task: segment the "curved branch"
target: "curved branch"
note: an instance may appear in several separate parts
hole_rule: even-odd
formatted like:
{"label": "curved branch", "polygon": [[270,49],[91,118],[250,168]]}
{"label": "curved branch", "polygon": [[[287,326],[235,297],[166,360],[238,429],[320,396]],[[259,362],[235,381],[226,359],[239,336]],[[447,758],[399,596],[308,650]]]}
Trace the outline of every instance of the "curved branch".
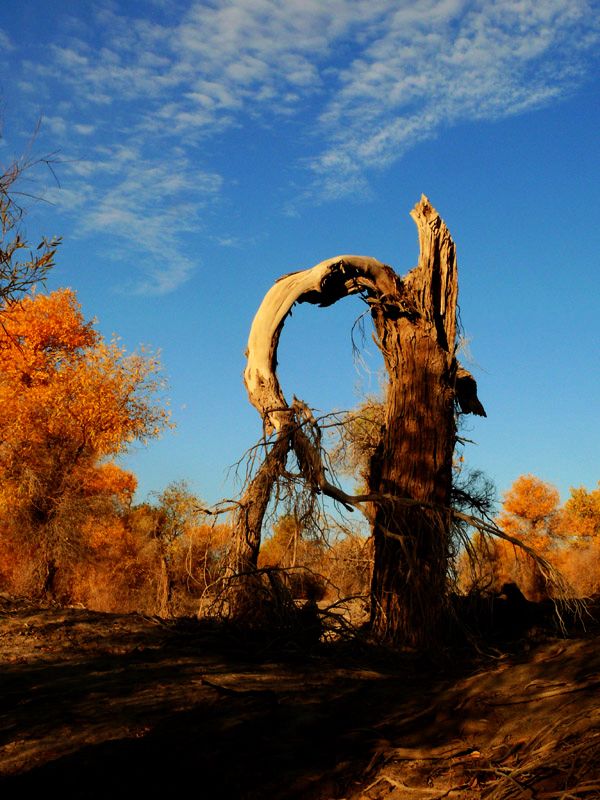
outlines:
{"label": "curved branch", "polygon": [[266,432],[279,431],[289,418],[289,408],[280,386],[276,372],[278,343],[283,325],[294,304],[306,302],[322,306],[331,305],[343,297],[363,291],[373,298],[396,295],[399,287],[399,280],[391,268],[371,257],[352,255],[340,255],[326,260],[309,269],[288,274],[279,279],[265,296],[253,320],[248,342],[247,361],[244,378],[250,402],[260,413],[265,425]]}

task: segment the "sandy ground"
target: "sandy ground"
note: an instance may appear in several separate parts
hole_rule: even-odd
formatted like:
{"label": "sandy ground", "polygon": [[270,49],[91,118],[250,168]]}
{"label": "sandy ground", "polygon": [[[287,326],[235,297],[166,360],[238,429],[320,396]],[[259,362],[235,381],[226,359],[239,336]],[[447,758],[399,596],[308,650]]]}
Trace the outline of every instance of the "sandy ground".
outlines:
{"label": "sandy ground", "polygon": [[520,641],[475,656],[464,653],[432,661],[407,654],[392,656],[346,645],[300,649],[264,639],[260,640],[189,620],[166,623],[133,615],[108,615],[81,609],[38,608],[4,599],[0,605],[0,788],[7,799],[51,789],[65,798],[163,797],[184,794],[198,798],[381,800],[456,798],[600,799],[600,637],[589,632],[576,638]]}

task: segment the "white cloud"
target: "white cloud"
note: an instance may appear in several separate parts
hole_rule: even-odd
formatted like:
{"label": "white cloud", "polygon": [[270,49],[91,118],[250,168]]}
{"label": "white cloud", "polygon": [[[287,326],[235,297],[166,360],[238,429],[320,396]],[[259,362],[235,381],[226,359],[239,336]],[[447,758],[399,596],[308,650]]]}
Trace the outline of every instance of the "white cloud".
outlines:
{"label": "white cloud", "polygon": [[[40,96],[49,96],[52,85],[69,103],[55,102],[45,123],[65,142],[72,179],[67,205],[78,212],[81,231],[104,230],[141,250],[154,287],[173,287],[191,273],[180,239],[221,190],[222,180],[212,170],[194,166],[191,158],[202,160],[202,142],[251,117],[270,124],[278,117],[298,116],[300,135],[313,144],[313,154],[300,164],[312,177],[312,196],[339,197],[368,192],[369,171],[389,167],[415,144],[460,121],[498,118],[540,107],[566,94],[582,79],[590,54],[600,39],[600,22],[588,0],[279,0],[153,1],[155,19],[122,16],[119,3],[106,2],[98,7],[93,29],[77,19],[65,25],[65,38],[49,49],[43,62],[23,62],[28,83],[38,84]],[[89,193],[91,182],[98,182],[104,194]],[[166,241],[172,257],[167,265],[162,257]],[[79,189],[83,199],[78,205],[71,194]],[[163,269],[164,281],[155,276]]]}
{"label": "white cloud", "polygon": [[599,40],[598,19],[587,0],[430,0],[390,2],[386,0],[222,0],[211,4],[194,0],[183,14],[166,24],[122,17],[108,6],[97,13],[111,35],[93,51],[88,43],[72,37],[68,46],[54,46],[55,66],[77,94],[95,103],[138,99],[146,103],[138,128],[156,135],[195,136],[220,130],[245,113],[270,115],[302,112],[306,99],[317,96],[321,105],[320,127],[330,146],[314,158],[313,169],[322,174],[334,151],[349,153],[362,169],[389,164],[415,142],[460,119],[498,117],[536,107],[566,92],[578,76],[578,57]]}
{"label": "white cloud", "polygon": [[54,53],[55,62],[58,66],[68,70],[73,69],[78,71],[86,69],[89,63],[89,59],[72,48],[67,48],[54,45],[52,49]]}
{"label": "white cloud", "polygon": [[36,85],[29,81],[21,80],[16,83],[18,87],[21,92],[32,93],[36,91]]}
{"label": "white cloud", "polygon": [[77,211],[80,220],[79,235],[96,235],[106,241],[111,241],[111,258],[117,254],[120,261],[128,263],[150,278],[132,286],[130,280],[126,281],[128,290],[157,294],[173,290],[189,278],[196,262],[183,252],[180,238],[182,234],[194,232],[201,226],[200,214],[203,207],[220,192],[221,176],[195,168],[188,158],[181,156],[166,161],[144,160],[135,148],[122,146],[114,148],[100,148],[98,160],[71,163],[69,167],[73,177],[70,189],[54,191],[51,199],[67,211]]}
{"label": "white cloud", "polygon": [[437,134],[440,130],[460,120],[493,119],[537,108],[569,92],[580,75],[576,65],[590,45],[590,38],[599,41],[598,16],[595,31],[588,3],[577,0],[500,0],[493,2],[466,3],[459,0],[431,0],[392,7],[384,25],[339,74],[340,88],[321,114],[321,121],[331,144],[311,162],[319,190],[338,190],[343,183],[352,191],[370,168],[384,168],[398,159],[414,144]]}
{"label": "white cloud", "polygon": [[73,130],[77,133],[84,136],[89,136],[93,134],[95,130],[95,126],[90,124],[73,124]]}
{"label": "white cloud", "polygon": [[63,117],[57,116],[43,116],[43,123],[55,136],[60,137],[66,133],[68,127],[67,122]]}
{"label": "white cloud", "polygon": [[15,47],[8,35],[0,28],[0,51],[6,51],[4,52],[14,51]]}

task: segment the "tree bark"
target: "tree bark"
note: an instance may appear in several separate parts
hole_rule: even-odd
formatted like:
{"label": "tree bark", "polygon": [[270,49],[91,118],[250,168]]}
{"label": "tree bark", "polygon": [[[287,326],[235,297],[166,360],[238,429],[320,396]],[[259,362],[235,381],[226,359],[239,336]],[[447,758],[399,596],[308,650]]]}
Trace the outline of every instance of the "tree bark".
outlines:
{"label": "tree bark", "polygon": [[59,568],[56,562],[52,557],[48,557],[43,564],[44,574],[40,593],[40,597],[45,600],[55,601],[57,598],[57,577]]}
{"label": "tree bark", "polygon": [[447,579],[450,515],[436,509],[451,507],[452,457],[455,443],[456,309],[458,287],[455,249],[447,228],[424,197],[411,213],[419,231],[421,253],[418,265],[399,284],[395,295],[402,298],[407,313],[391,314],[379,305],[373,306],[372,314],[389,378],[384,432],[370,470],[369,489],[373,493],[419,501],[423,506],[377,506],[373,526],[375,552],[372,585],[371,627],[380,640],[418,647],[437,641],[444,621],[447,602]]}

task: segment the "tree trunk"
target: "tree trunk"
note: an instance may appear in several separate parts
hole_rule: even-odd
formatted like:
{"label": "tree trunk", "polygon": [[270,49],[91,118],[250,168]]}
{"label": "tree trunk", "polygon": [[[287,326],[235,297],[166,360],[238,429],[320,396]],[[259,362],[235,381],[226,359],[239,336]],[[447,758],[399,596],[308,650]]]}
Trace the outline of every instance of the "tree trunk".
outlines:
{"label": "tree trunk", "polygon": [[395,317],[380,306],[373,306],[373,316],[389,378],[384,429],[380,446],[372,460],[369,487],[371,492],[420,501],[424,506],[397,506],[392,514],[387,506],[378,505],[373,527],[375,551],[372,584],[371,626],[378,639],[394,643],[422,647],[437,640],[442,629],[447,603],[447,579],[450,515],[428,507],[449,508],[451,503],[452,459],[455,442],[455,355],[457,280],[455,249],[446,227],[430,204],[423,199],[411,214],[418,227],[421,250],[419,265],[398,283],[397,295],[403,299],[406,312]]}
{"label": "tree trunk", "polygon": [[276,440],[268,450],[265,458],[254,476],[248,484],[235,513],[233,524],[236,535],[229,561],[229,574],[240,575],[256,569],[261,540],[262,524],[275,485],[285,468],[289,447],[289,434],[286,429],[279,433]]}
{"label": "tree trunk", "polygon": [[[341,256],[322,262],[311,269],[281,277],[266,295],[253,322],[249,338],[245,381],[250,400],[261,414],[266,433],[276,432],[278,438],[264,465],[263,478],[273,472],[265,466],[279,444],[285,454],[292,448],[306,482],[317,492],[324,493],[348,506],[364,507],[372,524],[375,547],[371,625],[376,637],[385,642],[423,648],[437,642],[444,624],[447,607],[447,577],[451,513],[452,459],[456,436],[455,399],[463,412],[486,415],[477,397],[475,379],[455,361],[457,286],[455,247],[443,221],[424,195],[411,214],[419,230],[420,264],[402,279],[389,267],[367,256]],[[368,494],[349,496],[326,480],[320,449],[320,432],[309,410],[298,400],[288,407],[276,375],[277,346],[284,321],[295,303],[307,302],[325,306],[353,293],[360,293],[369,305],[389,378],[384,425],[379,445],[371,461]],[[238,527],[247,552],[255,553],[260,542],[261,517],[248,542],[248,527]],[[273,484],[267,480],[268,494],[255,478],[253,498],[263,498],[256,508],[264,508]]]}
{"label": "tree trunk", "polygon": [[162,553],[160,559],[160,573],[157,597],[158,616],[169,619],[172,615],[172,607],[173,581],[167,555]]}
{"label": "tree trunk", "polygon": [[234,531],[234,539],[229,553],[225,575],[227,614],[232,617],[245,618],[262,578],[256,576],[258,557],[261,543],[263,522],[275,485],[284,471],[290,446],[287,424],[278,434],[273,444],[267,446],[266,456],[253,477],[249,480],[244,493],[233,516],[232,527]]}
{"label": "tree trunk", "polygon": [[45,600],[55,601],[57,598],[57,583],[58,565],[52,556],[45,559],[43,564],[44,574],[40,591],[40,597]]}

